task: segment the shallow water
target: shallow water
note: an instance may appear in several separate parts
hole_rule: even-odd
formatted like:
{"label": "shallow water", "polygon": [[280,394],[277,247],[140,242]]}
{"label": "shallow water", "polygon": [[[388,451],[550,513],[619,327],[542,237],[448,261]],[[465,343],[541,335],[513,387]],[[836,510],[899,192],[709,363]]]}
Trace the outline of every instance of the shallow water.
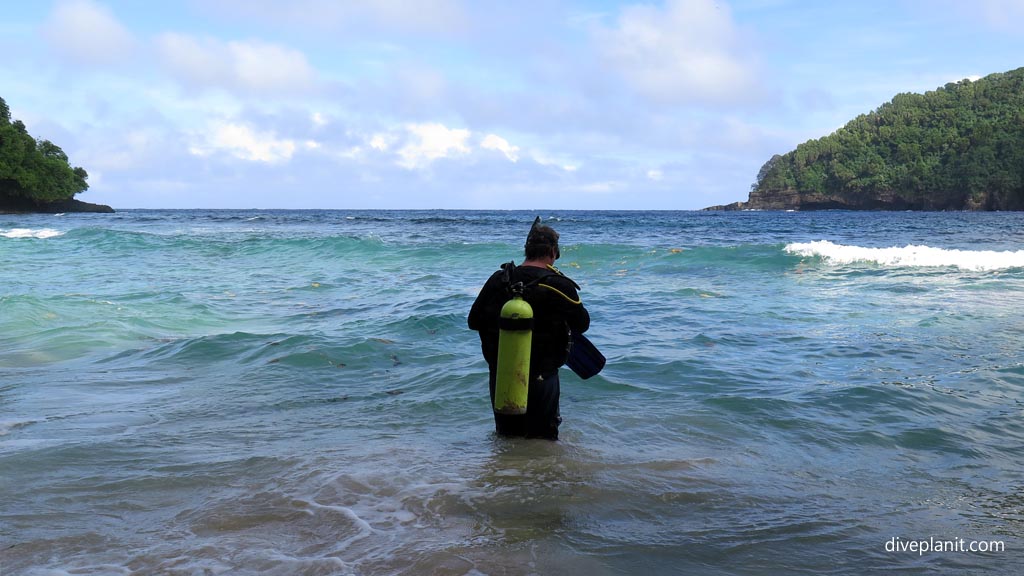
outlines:
{"label": "shallow water", "polygon": [[[835,574],[896,573],[1015,574],[1024,559],[1024,355],[1019,348],[1024,327],[1024,214],[577,212],[543,213],[563,237],[561,268],[579,283],[594,320],[590,336],[610,359],[604,373],[583,383],[564,368],[561,442],[495,439],[487,401],[486,368],[464,319],[479,287],[500,262],[516,259],[534,213],[425,211],[124,211],[112,215],[0,216],[0,574]],[[896,539],[1001,543],[1003,551],[920,553],[896,549]]]}

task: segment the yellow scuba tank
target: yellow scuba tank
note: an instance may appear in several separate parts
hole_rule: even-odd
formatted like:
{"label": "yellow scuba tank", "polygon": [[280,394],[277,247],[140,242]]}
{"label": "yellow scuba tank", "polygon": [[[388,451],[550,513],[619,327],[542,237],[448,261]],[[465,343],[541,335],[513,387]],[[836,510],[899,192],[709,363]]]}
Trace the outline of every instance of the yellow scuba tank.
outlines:
{"label": "yellow scuba tank", "polygon": [[500,312],[496,381],[493,410],[497,413],[510,415],[525,414],[527,410],[533,321],[533,310],[529,303],[522,299],[523,286],[521,282],[512,286],[513,298],[505,303]]}

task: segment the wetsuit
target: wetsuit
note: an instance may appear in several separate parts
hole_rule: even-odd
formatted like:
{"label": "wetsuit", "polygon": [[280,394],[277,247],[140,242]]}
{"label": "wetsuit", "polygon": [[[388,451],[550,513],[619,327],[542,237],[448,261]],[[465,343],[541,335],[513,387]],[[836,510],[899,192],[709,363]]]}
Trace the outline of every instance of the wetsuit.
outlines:
{"label": "wetsuit", "polygon": [[[494,414],[497,434],[504,435],[558,439],[560,386],[557,369],[565,363],[568,355],[570,331],[581,334],[589,328],[590,315],[580,300],[575,283],[552,267],[517,266],[512,274],[512,282],[521,282],[526,286],[523,297],[533,308],[534,318],[531,352],[530,378],[527,402],[527,413],[523,415]],[[495,395],[500,309],[512,296],[503,270],[498,270],[486,282],[471,309],[468,320],[469,327],[479,332],[483,355],[489,366],[489,386],[492,409]]]}

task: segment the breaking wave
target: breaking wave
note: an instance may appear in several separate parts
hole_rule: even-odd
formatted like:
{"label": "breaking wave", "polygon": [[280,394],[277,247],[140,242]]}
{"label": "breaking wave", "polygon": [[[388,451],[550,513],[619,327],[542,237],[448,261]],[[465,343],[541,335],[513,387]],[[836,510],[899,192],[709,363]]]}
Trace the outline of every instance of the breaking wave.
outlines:
{"label": "breaking wave", "polygon": [[1024,250],[1012,251],[968,250],[935,248],[923,245],[908,245],[901,247],[875,248],[843,245],[825,241],[816,241],[807,243],[792,243],[785,246],[785,252],[804,257],[818,257],[829,263],[836,264],[872,263],[884,266],[897,267],[954,267],[965,270],[976,271],[991,271],[1018,268],[1024,268]]}
{"label": "breaking wave", "polygon": [[0,236],[8,238],[32,238],[43,239],[62,236],[64,232],[48,228],[37,229],[17,228],[6,230],[0,230]]}

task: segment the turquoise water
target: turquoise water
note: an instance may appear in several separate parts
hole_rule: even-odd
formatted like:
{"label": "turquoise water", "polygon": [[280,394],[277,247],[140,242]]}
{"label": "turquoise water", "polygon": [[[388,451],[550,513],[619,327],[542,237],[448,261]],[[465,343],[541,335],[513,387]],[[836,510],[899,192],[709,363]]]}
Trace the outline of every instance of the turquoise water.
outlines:
{"label": "turquoise water", "polygon": [[[494,438],[477,336],[466,329],[466,315],[479,287],[500,262],[516,259],[534,213],[433,211],[122,211],[114,215],[0,216],[0,574],[751,574],[1016,574],[1024,559],[1024,214],[843,213],[541,212],[563,236],[561,268],[577,281],[593,318],[591,338],[610,359],[604,373],[584,383],[564,368],[561,442]],[[985,552],[913,551],[896,545],[931,539],[1002,548]]]}

